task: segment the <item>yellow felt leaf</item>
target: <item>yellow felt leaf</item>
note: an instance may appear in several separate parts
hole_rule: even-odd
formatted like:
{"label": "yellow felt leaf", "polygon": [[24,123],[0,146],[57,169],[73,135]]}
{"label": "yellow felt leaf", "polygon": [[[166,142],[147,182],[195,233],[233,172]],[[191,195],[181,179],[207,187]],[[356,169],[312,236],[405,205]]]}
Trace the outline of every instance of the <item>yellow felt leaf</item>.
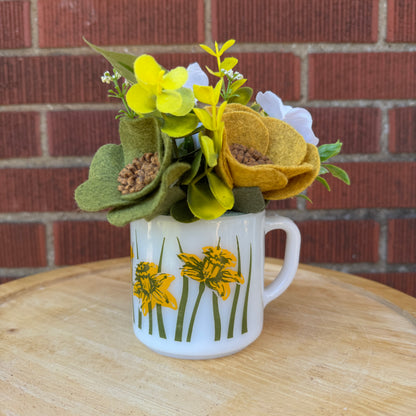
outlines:
{"label": "yellow felt leaf", "polygon": [[207,66],[205,66],[206,70],[212,75],[216,76],[217,77],[221,77],[221,73],[220,72],[216,72],[212,70]]}
{"label": "yellow felt leaf", "polygon": [[210,189],[217,201],[222,207],[228,210],[232,209],[234,202],[234,196],[232,191],[215,173],[211,172],[206,174],[208,179]]}
{"label": "yellow felt leaf", "polygon": [[241,79],[232,83],[230,87],[232,93],[236,92],[236,90],[242,86],[248,80],[246,79]]}
{"label": "yellow felt leaf", "polygon": [[159,78],[161,71],[163,71],[161,67],[152,56],[145,54],[140,56],[135,60],[134,65],[134,70],[136,79],[148,84],[156,84],[159,82]]}
{"label": "yellow felt leaf", "polygon": [[231,40],[226,41],[223,45],[219,52],[219,56],[221,56],[224,52],[235,44],[235,40],[233,39],[229,39]]}
{"label": "yellow felt leaf", "polygon": [[222,119],[223,114],[228,103],[225,100],[220,106],[218,109],[217,114],[217,124],[219,124],[219,123]]}
{"label": "yellow felt leaf", "polygon": [[208,183],[200,181],[195,184],[189,184],[187,194],[187,199],[188,205],[192,213],[197,217],[201,219],[209,220],[218,218],[226,212],[226,210],[216,199],[212,193],[209,187]]}
{"label": "yellow felt leaf", "polygon": [[218,102],[220,97],[222,85],[223,84],[223,80],[221,78],[217,83],[214,89],[214,101],[212,105],[216,105]]}
{"label": "yellow felt leaf", "polygon": [[205,104],[214,105],[217,103],[215,102],[214,104],[214,90],[212,86],[204,86],[194,85],[193,88],[194,94],[196,99],[201,102]]}
{"label": "yellow felt leaf", "polygon": [[176,67],[170,71],[163,77],[162,84],[162,88],[174,90],[179,88],[183,86],[187,80],[188,78],[188,74],[187,70],[183,67]]}
{"label": "yellow felt leaf", "polygon": [[215,150],[213,140],[209,137],[205,135],[201,135],[199,139],[202,151],[209,167],[213,167],[217,165],[218,155]]}
{"label": "yellow felt leaf", "polygon": [[188,135],[193,132],[196,128],[199,121],[197,117],[193,114],[188,114],[184,116],[180,117],[170,115],[162,114],[164,122],[161,130],[170,136],[175,138],[184,137]]}
{"label": "yellow felt leaf", "polygon": [[223,69],[227,71],[232,69],[237,65],[238,61],[239,60],[233,57],[228,57],[223,60],[220,65],[220,69]]}
{"label": "yellow felt leaf", "polygon": [[178,109],[170,113],[176,116],[184,116],[190,112],[193,108],[194,106],[195,98],[193,93],[190,89],[182,87],[174,91],[180,95],[182,102],[181,106]]}
{"label": "yellow felt leaf", "polygon": [[210,113],[204,109],[196,108],[194,108],[194,112],[197,117],[204,126],[206,128],[209,130],[213,130],[213,122],[212,117]]}
{"label": "yellow felt leaf", "polygon": [[202,44],[198,45],[206,52],[211,55],[215,57],[216,57],[216,53],[209,47],[206,45]]}
{"label": "yellow felt leaf", "polygon": [[146,114],[151,112],[155,110],[156,106],[155,96],[145,86],[140,83],[138,83],[131,86],[126,95],[126,100],[129,107],[134,111],[139,114]]}

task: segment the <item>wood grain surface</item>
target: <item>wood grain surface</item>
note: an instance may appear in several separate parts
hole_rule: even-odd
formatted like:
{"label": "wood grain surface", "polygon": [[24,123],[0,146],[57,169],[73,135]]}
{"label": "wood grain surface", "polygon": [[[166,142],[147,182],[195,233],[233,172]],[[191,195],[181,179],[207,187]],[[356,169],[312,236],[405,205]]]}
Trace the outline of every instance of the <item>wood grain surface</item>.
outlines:
{"label": "wood grain surface", "polygon": [[[242,352],[225,358],[203,361],[178,360],[158,355],[144,347],[134,336],[131,325],[130,265],[128,259],[119,259],[60,269],[0,285],[0,415],[193,415],[308,415],[413,415],[416,408],[416,299],[382,285],[357,277],[328,270],[301,266],[292,285],[285,293],[266,307],[264,329],[260,338]],[[269,280],[280,268],[280,262],[269,259],[266,264],[266,275]]]}

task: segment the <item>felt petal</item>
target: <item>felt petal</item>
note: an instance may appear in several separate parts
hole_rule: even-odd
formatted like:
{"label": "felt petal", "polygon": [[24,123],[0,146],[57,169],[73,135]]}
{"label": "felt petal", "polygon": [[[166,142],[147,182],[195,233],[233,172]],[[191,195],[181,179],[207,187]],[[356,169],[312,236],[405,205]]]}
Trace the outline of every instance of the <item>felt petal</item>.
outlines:
{"label": "felt petal", "polygon": [[95,178],[91,178],[76,188],[75,193],[75,199],[80,209],[89,212],[94,212],[117,206],[122,206],[129,203],[122,200],[121,195],[117,188],[118,184],[116,180],[112,179]]}
{"label": "felt petal", "polygon": [[144,218],[148,221],[158,215],[168,214],[171,206],[176,202],[182,199],[186,196],[179,186],[174,186],[184,172],[190,169],[190,165],[185,163],[174,163],[168,167],[162,176],[161,184],[157,190],[139,201],[135,204],[111,210],[107,215],[108,221],[115,226],[124,226],[133,221],[139,219]]}
{"label": "felt petal", "polygon": [[259,187],[237,187],[233,189],[234,198],[235,202],[234,205],[233,210],[240,212],[247,213],[254,213],[263,211],[265,208],[265,202],[261,191]]}
{"label": "felt petal", "polygon": [[256,96],[256,101],[270,117],[273,117],[278,119],[283,120],[286,114],[293,107],[284,105],[281,99],[277,95],[270,91],[266,91],[265,93],[259,92]]}
{"label": "felt petal", "polygon": [[171,90],[164,90],[161,94],[157,96],[156,102],[156,106],[158,110],[162,113],[168,113],[176,115],[175,113],[181,108],[182,104],[182,98],[179,92]]}
{"label": "felt petal", "polygon": [[161,71],[163,71],[161,67],[153,57],[147,54],[143,54],[136,59],[134,63],[134,69],[135,75],[137,80],[152,85],[158,84]]}
{"label": "felt petal", "polygon": [[178,89],[184,85],[187,80],[188,76],[188,74],[187,70],[183,67],[176,67],[170,71],[163,77],[161,85],[162,85],[162,88],[167,89],[174,90]]}
{"label": "felt petal", "polygon": [[123,149],[124,157],[124,166],[132,162],[133,158],[140,158],[145,153],[152,152],[150,153],[159,152],[159,157],[161,156],[162,148],[162,140],[156,119],[152,117],[144,118],[132,119],[125,117],[121,117],[119,125],[119,129],[120,141]]}
{"label": "felt petal", "polygon": [[89,171],[89,178],[99,178],[97,179],[105,178],[112,179],[117,178],[119,173],[124,166],[124,158],[122,146],[113,144],[107,144],[100,147],[95,154],[92,160]]}
{"label": "felt petal", "polygon": [[319,173],[320,167],[320,159],[318,150],[315,145],[308,144],[307,154],[303,162],[313,166],[313,169],[311,171],[295,176],[289,180],[287,186],[283,188],[263,193],[265,199],[272,200],[278,200],[285,199],[296,196],[313,183],[313,182]]}
{"label": "felt petal", "polygon": [[190,64],[187,68],[188,76],[188,78],[186,82],[183,86],[183,87],[188,88],[192,90],[194,85],[207,86],[209,83],[208,77],[204,71],[203,72],[199,64],[195,62],[195,63]]}
{"label": "felt petal", "polygon": [[186,115],[193,109],[195,101],[195,98],[193,93],[192,90],[185,88],[179,88],[179,89],[175,91],[180,94],[181,98],[181,105],[178,109],[170,113],[176,116],[184,116]]}
{"label": "felt petal", "polygon": [[146,114],[154,111],[156,107],[156,97],[148,87],[140,83],[138,83],[131,86],[126,95],[126,100],[129,107],[134,111],[139,114]]}

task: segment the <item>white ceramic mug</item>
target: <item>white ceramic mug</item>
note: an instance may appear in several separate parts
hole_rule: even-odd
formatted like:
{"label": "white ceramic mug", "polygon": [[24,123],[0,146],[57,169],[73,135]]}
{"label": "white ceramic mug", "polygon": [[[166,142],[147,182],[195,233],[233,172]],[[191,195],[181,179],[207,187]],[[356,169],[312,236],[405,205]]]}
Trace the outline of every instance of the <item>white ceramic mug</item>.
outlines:
{"label": "white ceramic mug", "polygon": [[[201,220],[186,224],[178,222],[169,216],[159,216],[150,221],[138,220],[131,223],[131,238],[133,297],[133,326],[136,337],[149,348],[159,353],[177,358],[202,359],[219,357],[235,353],[250,344],[260,335],[263,325],[263,311],[265,306],[284,292],[293,280],[298,266],[300,246],[300,234],[298,228],[290,219],[265,211],[253,214],[229,213],[215,220]],[[283,267],[273,282],[264,288],[265,233],[275,229],[283,229],[287,234],[285,256]]]}

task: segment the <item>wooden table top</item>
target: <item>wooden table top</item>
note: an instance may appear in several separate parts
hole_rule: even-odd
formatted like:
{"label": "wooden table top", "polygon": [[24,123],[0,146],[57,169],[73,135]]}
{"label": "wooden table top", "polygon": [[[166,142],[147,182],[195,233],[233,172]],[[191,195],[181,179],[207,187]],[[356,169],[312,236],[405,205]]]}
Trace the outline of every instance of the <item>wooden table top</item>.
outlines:
{"label": "wooden table top", "polygon": [[[238,354],[214,360],[200,361],[179,360],[158,355],[145,347],[134,337],[131,320],[130,267],[129,259],[118,259],[65,268],[24,278],[0,286],[0,415],[118,415],[301,415],[415,415],[416,403],[416,299],[374,282],[342,273],[301,265],[293,283],[285,293],[266,307],[264,329],[259,339]],[[268,259],[266,263],[266,276],[271,277],[280,267],[279,261]]]}

